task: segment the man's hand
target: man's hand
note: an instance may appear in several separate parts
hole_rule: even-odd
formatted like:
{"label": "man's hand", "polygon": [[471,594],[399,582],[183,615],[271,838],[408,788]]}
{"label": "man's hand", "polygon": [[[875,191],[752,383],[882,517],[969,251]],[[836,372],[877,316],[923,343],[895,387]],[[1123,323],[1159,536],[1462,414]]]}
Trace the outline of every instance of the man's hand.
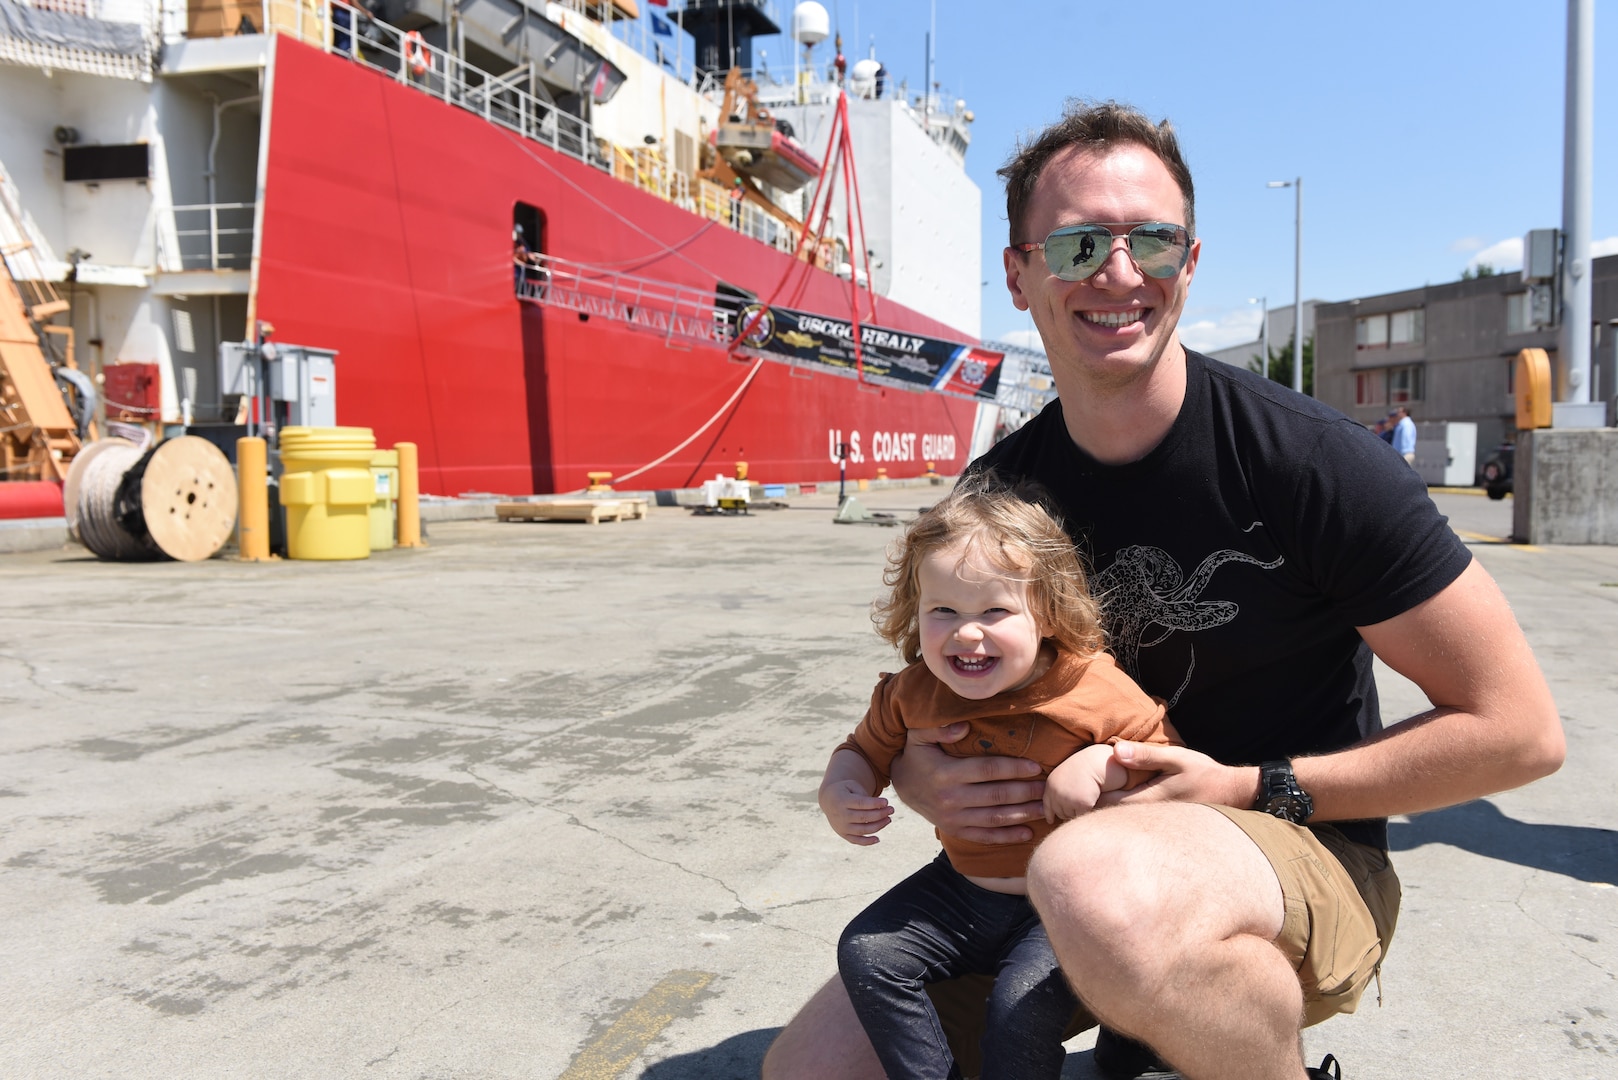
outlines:
{"label": "man's hand", "polygon": [[833,830],[849,842],[861,846],[868,846],[880,842],[875,834],[890,824],[894,809],[885,798],[870,795],[856,780],[833,780],[823,784],[819,791],[819,804]]}
{"label": "man's hand", "polygon": [[1205,754],[1184,747],[1119,741],[1113,748],[1114,759],[1132,774],[1156,774],[1132,788],[1104,793],[1097,802],[1097,807],[1123,804],[1174,801],[1224,805],[1245,809],[1252,808],[1258,797],[1259,771],[1257,767],[1224,766]]}
{"label": "man's hand", "polygon": [[964,722],[934,729],[913,729],[908,733],[906,749],[891,764],[893,786],[904,802],[946,834],[968,841],[990,844],[1018,843],[1031,839],[1033,833],[1024,823],[1044,818],[1044,782],[1036,779],[1041,770],[1039,764],[1028,759],[993,756],[954,758],[936,744],[956,742],[967,734],[970,726]]}

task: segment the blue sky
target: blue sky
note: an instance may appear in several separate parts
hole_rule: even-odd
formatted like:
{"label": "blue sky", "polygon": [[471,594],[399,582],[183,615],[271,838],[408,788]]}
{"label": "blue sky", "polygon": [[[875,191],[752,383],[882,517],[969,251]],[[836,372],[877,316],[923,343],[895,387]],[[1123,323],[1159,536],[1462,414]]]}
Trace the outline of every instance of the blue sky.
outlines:
{"label": "blue sky", "polygon": [[[1306,299],[1340,300],[1455,280],[1479,256],[1503,271],[1520,268],[1520,239],[1527,229],[1560,225],[1567,5],[1559,0],[1362,0],[1354,4],[1166,0],[1146,5],[1067,0],[823,0],[851,60],[867,55],[871,42],[893,76],[917,88],[924,79],[925,35],[935,9],[934,76],[949,99],[964,98],[976,117],[967,170],[983,192],[983,336],[1017,341],[1033,329],[1004,291],[1000,252],[1006,240],[1002,190],[994,173],[1020,137],[1058,117],[1066,98],[1115,98],[1174,121],[1195,178],[1202,258],[1180,326],[1187,345],[1211,349],[1256,339],[1261,295],[1275,308],[1293,300],[1294,194],[1265,183],[1303,176],[1303,288]],[[1613,178],[1618,159],[1617,19],[1610,5],[1596,4],[1594,239],[1598,253],[1618,253],[1618,205]],[[789,61],[785,37],[763,41],[772,68]],[[790,23],[791,0],[776,0],[784,23]]]}

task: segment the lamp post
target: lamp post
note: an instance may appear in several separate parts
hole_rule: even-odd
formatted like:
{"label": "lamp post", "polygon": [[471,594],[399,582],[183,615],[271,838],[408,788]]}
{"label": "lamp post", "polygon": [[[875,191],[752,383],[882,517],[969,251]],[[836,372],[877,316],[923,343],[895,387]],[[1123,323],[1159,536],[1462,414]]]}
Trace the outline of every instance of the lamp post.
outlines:
{"label": "lamp post", "polygon": [[1267,183],[1268,188],[1295,188],[1295,314],[1293,332],[1293,389],[1301,394],[1303,390],[1301,271],[1301,195],[1302,181],[1300,176],[1291,181],[1272,181]]}
{"label": "lamp post", "polygon": [[1267,302],[1267,297],[1249,298],[1249,303],[1257,302],[1261,304],[1261,366],[1260,373],[1266,380],[1269,376],[1269,348]]}

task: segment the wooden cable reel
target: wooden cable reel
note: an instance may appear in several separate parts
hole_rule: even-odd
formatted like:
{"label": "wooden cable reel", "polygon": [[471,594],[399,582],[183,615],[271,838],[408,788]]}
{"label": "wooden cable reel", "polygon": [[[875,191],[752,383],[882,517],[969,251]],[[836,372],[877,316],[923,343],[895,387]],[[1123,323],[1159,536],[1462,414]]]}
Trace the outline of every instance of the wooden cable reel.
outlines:
{"label": "wooden cable reel", "polygon": [[76,456],[64,486],[64,501],[70,534],[98,557],[110,561],[205,560],[221,550],[234,529],[239,499],[234,471],[224,453],[205,439],[183,435],[144,449],[124,439],[101,439]]}

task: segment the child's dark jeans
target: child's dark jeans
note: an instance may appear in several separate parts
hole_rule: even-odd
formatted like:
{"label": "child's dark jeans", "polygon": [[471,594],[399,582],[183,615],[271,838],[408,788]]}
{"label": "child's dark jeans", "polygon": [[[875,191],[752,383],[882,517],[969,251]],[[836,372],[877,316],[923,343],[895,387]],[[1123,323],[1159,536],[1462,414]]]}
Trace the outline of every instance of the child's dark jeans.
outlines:
{"label": "child's dark jeans", "polygon": [[890,1080],[960,1080],[961,1076],[924,985],[969,973],[995,975],[982,1044],[983,1080],[1057,1080],[1066,1055],[1061,1040],[1078,1002],[1062,976],[1043,928],[1027,898],[979,888],[956,871],[942,852],[934,861],[893,888],[851,921],[839,941],[839,971],[854,1007]]}

